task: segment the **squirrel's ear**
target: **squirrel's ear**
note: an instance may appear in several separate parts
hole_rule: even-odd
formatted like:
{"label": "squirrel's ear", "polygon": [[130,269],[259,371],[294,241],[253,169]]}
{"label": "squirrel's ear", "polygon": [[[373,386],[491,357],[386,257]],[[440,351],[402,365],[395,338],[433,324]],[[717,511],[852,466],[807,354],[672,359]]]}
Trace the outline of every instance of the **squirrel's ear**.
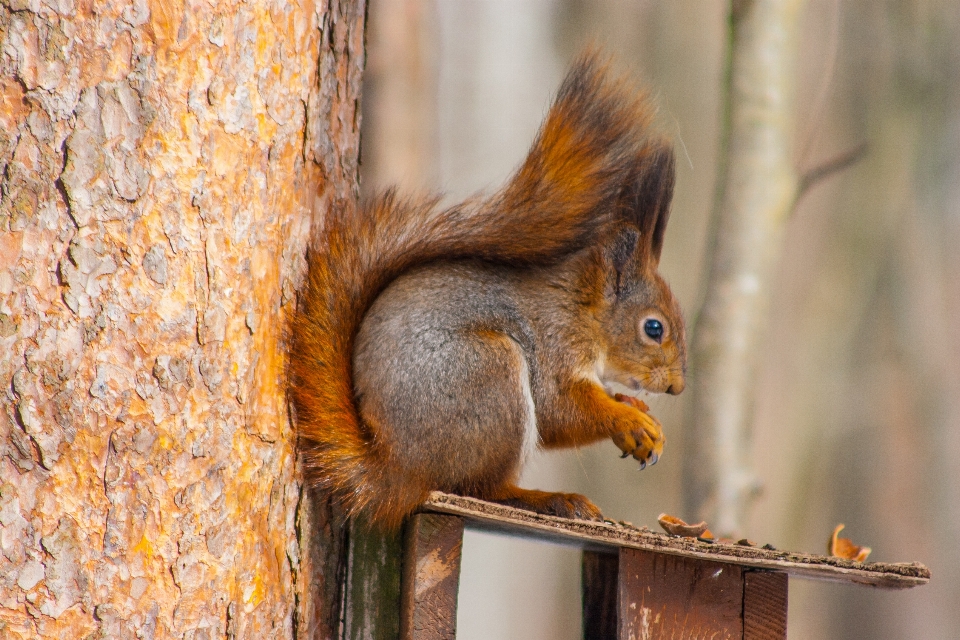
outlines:
{"label": "squirrel's ear", "polygon": [[629,279],[623,276],[629,264],[637,258],[637,246],[640,239],[640,231],[631,224],[621,224],[616,227],[611,240],[606,247],[606,253],[613,271],[609,276],[613,295],[619,298],[624,293],[623,289],[628,283]]}
{"label": "squirrel's ear", "polygon": [[613,241],[609,244],[608,253],[614,269],[619,272],[623,270],[633,257],[636,250],[640,234],[638,230],[631,225],[620,225],[615,234]]}
{"label": "squirrel's ear", "polygon": [[659,264],[675,181],[675,159],[672,149],[665,143],[660,143],[652,148],[644,157],[626,188],[621,201],[625,207],[627,217],[637,225],[641,233],[640,247],[645,261],[655,266]]}

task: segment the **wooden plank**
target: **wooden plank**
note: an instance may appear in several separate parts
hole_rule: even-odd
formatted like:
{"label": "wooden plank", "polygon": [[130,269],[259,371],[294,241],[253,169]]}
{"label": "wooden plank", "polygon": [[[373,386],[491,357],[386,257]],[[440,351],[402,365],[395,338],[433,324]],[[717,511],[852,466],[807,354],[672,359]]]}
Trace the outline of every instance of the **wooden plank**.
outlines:
{"label": "wooden plank", "polygon": [[543,515],[471,498],[436,492],[419,509],[424,512],[464,516],[468,527],[527,538],[540,539],[585,549],[609,552],[620,547],[632,548],[735,564],[739,566],[784,572],[797,577],[859,584],[895,589],[912,587],[927,583],[930,577],[930,569],[918,563],[862,563],[830,557],[731,544],[707,543],[688,538],[678,538],[621,523],[572,520]]}
{"label": "wooden plank", "polygon": [[582,560],[582,595],[583,617],[583,636],[585,640],[617,640],[617,622],[619,571],[619,555],[615,553],[606,553],[584,550]]}
{"label": "wooden plank", "polygon": [[395,640],[399,638],[402,531],[385,532],[375,526],[371,526],[359,517],[349,523],[349,553],[344,600],[343,640]]}
{"label": "wooden plank", "polygon": [[743,613],[744,629],[743,640],[786,640],[787,630],[788,575],[783,573],[747,570],[744,574]]}
{"label": "wooden plank", "polygon": [[456,633],[456,618],[464,523],[462,517],[432,514],[415,514],[407,523],[404,539],[404,550],[400,637],[404,640],[454,640]]}
{"label": "wooden plank", "polygon": [[297,589],[295,596],[302,604],[294,610],[299,613],[294,619],[295,637],[305,640],[338,640],[341,636],[341,608],[343,603],[344,581],[348,563],[348,530],[345,524],[346,518],[329,494],[304,486],[296,523],[301,553],[299,566],[296,567]]}
{"label": "wooden plank", "polygon": [[675,638],[709,638],[719,640],[741,640],[743,633],[742,609],[743,603],[743,570],[740,566],[641,550],[624,548],[619,553],[619,639],[624,640],[642,638],[652,640]]}

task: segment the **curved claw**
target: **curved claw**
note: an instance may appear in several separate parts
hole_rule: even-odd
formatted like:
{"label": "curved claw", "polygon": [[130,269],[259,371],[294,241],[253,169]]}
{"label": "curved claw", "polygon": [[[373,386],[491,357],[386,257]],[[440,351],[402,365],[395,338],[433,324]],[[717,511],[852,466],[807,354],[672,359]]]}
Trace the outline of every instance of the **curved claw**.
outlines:
{"label": "curved claw", "polygon": [[642,470],[658,461],[665,441],[661,426],[657,420],[643,411],[632,412],[630,420],[617,425],[624,430],[612,434],[612,440],[621,450],[621,458],[634,457],[639,463],[639,469]]}

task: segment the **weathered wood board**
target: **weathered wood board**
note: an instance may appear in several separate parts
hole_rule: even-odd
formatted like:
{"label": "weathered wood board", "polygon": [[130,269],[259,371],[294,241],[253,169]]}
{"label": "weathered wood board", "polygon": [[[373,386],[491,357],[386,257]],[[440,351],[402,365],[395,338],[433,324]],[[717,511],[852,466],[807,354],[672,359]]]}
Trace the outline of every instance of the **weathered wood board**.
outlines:
{"label": "weathered wood board", "polygon": [[572,520],[542,515],[476,499],[436,492],[419,508],[421,512],[449,514],[463,516],[468,527],[528,538],[536,538],[585,549],[609,553],[619,548],[637,549],[779,572],[795,577],[868,585],[881,588],[901,589],[926,584],[930,578],[930,570],[920,563],[862,563],[832,557],[733,544],[707,543],[688,538],[680,538],[621,523]]}
{"label": "weathered wood board", "polygon": [[744,635],[745,640],[763,640],[786,637],[787,629],[787,615],[788,575],[782,572],[760,571],[749,570],[744,573],[743,617]]}
{"label": "weathered wood board", "polygon": [[400,636],[405,640],[454,640],[456,633],[456,620],[464,520],[455,516],[432,514],[416,514],[406,524],[404,538],[404,558],[402,574],[402,590]]}
{"label": "weathered wood board", "polygon": [[622,549],[620,553],[618,604],[619,638],[714,638],[718,640],[740,640],[744,637],[743,622],[743,568],[736,565],[636,549]]}

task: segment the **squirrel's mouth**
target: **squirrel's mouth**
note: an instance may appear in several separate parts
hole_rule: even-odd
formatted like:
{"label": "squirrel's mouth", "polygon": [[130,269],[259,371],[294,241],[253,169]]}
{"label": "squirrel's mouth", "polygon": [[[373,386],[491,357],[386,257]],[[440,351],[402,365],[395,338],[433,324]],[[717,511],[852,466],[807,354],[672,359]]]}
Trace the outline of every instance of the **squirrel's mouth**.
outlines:
{"label": "squirrel's mouth", "polygon": [[625,381],[613,380],[603,380],[603,385],[606,392],[613,398],[616,394],[620,394],[629,396],[639,398],[641,393],[648,396],[651,392],[645,389],[639,381],[633,377],[628,377]]}

